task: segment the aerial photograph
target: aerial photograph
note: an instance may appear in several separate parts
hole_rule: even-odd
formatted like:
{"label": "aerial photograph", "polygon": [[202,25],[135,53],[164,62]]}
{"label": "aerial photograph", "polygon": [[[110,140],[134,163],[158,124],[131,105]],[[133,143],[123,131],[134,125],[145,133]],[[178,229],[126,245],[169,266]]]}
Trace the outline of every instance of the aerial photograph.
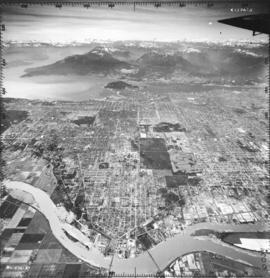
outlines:
{"label": "aerial photograph", "polygon": [[[1,17],[1,131],[0,276],[6,278],[156,277],[231,277],[270,278],[270,196],[269,171],[269,34],[257,26],[247,29],[234,23],[253,25],[253,15],[266,13],[265,7],[258,4],[211,2],[201,5],[187,1],[167,5],[157,2],[147,5],[120,5],[112,3],[91,5],[91,4],[73,5],[3,5]],[[227,19],[245,17],[232,24],[228,24]]]}

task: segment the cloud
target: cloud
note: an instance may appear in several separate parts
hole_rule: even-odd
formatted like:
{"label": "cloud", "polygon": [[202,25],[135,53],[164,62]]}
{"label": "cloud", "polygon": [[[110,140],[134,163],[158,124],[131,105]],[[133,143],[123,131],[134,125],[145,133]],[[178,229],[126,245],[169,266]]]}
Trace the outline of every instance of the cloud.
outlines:
{"label": "cloud", "polygon": [[257,57],[262,57],[262,56],[253,52],[247,50],[241,49],[237,48],[239,49],[235,49],[234,52],[237,53],[243,54],[248,56]]}
{"label": "cloud", "polygon": [[[237,40],[247,38],[251,40],[257,40],[257,38],[252,36],[251,32],[217,23],[218,19],[229,16],[227,10],[217,9],[210,9],[191,7],[187,7],[183,9],[171,8],[162,8],[156,9],[152,7],[147,7],[137,8],[135,13],[131,7],[118,7],[113,9],[103,8],[93,8],[87,9],[80,7],[65,7],[58,9],[52,6],[29,6],[26,10],[17,6],[15,7],[3,7],[2,18],[7,27],[4,38],[6,40],[28,41],[33,40],[41,42],[61,43],[74,42],[72,41],[83,42],[90,40],[152,40],[165,41],[190,40],[201,40],[224,41],[231,39]],[[210,20],[213,24],[209,25]]]}

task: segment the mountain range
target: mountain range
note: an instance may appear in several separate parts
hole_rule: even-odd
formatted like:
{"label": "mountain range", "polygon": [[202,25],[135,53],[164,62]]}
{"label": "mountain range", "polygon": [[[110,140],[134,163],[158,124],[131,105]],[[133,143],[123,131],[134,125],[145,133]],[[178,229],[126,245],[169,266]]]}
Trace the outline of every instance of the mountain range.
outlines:
{"label": "mountain range", "polygon": [[260,46],[253,48],[249,46],[236,48],[228,45],[219,45],[194,44],[190,45],[164,44],[164,47],[142,48],[141,45],[132,44],[118,43],[112,47],[102,46],[96,46],[91,50],[85,54],[69,56],[63,59],[51,64],[39,67],[26,69],[25,74],[21,77],[28,77],[44,75],[93,75],[98,74],[107,75],[111,75],[115,77],[123,77],[135,80],[140,80],[162,78],[169,78],[175,75],[201,78],[202,81],[210,80],[212,83],[218,80],[233,81],[241,83],[248,81],[251,82],[262,82],[266,68],[264,63],[267,52],[267,46]]}
{"label": "mountain range", "polygon": [[129,69],[130,65],[123,61],[121,61],[114,57],[109,53],[105,47],[97,47],[92,50],[84,54],[80,55],[75,55],[69,56],[52,64],[44,66],[34,68],[30,68],[25,71],[26,73],[21,77],[29,77],[41,75],[63,75],[74,74],[78,75],[97,74],[101,73],[104,74],[115,73],[119,70],[123,68]]}

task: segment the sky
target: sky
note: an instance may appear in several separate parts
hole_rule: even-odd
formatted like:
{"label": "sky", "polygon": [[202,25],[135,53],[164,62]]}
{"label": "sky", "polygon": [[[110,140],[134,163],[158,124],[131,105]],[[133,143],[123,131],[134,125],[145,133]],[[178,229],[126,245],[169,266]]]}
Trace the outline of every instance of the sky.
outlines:
{"label": "sky", "polygon": [[2,15],[2,19],[6,26],[6,31],[4,34],[4,41],[14,41],[25,42],[32,41],[52,43],[86,42],[96,40],[110,40],[115,41],[119,40],[168,41],[188,40],[195,41],[259,40],[268,40],[265,35],[257,36],[253,37],[251,32],[246,30],[225,25],[217,22],[217,20],[232,17],[241,16],[245,14],[251,14],[259,9],[255,7],[252,12],[243,13],[236,10],[232,12],[232,8],[237,8],[237,6],[232,7],[229,4],[222,7],[216,6],[209,8],[198,6],[188,6],[183,8],[175,7],[163,7],[159,8],[149,7],[137,7],[135,13],[132,6],[117,7],[111,9],[107,7],[96,7],[87,9],[82,7],[78,7],[64,6],[60,9],[50,6],[42,6],[36,5],[30,6],[26,9],[16,6],[8,6],[3,8]]}

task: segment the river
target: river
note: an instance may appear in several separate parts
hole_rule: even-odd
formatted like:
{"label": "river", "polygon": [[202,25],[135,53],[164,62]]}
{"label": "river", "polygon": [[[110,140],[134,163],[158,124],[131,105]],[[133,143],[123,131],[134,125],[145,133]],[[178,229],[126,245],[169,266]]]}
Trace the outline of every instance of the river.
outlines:
{"label": "river", "polygon": [[[184,234],[179,234],[159,244],[151,249],[147,252],[142,253],[135,258],[121,259],[115,256],[114,258],[104,256],[99,250],[94,247],[86,248],[85,244],[89,246],[87,237],[82,234],[77,239],[84,242],[74,242],[67,237],[64,231],[66,225],[58,219],[56,212],[57,208],[50,198],[48,194],[41,190],[26,183],[16,181],[4,180],[4,184],[12,196],[23,201],[27,201],[44,215],[48,221],[51,229],[54,235],[64,247],[80,259],[92,265],[109,269],[110,265],[112,271],[118,274],[130,274],[136,272],[138,274],[153,274],[160,270],[164,270],[172,261],[185,254],[198,251],[207,251],[222,255],[228,258],[251,265],[256,266],[261,268],[262,264],[261,259],[258,253],[252,252],[228,245],[224,243],[212,240],[206,237],[192,237],[191,234],[197,230],[204,229],[211,229],[217,231],[261,231],[267,229],[260,225],[247,224],[245,225],[228,225],[206,224],[208,223],[194,225],[188,228]],[[28,198],[30,193],[33,198]]]}

